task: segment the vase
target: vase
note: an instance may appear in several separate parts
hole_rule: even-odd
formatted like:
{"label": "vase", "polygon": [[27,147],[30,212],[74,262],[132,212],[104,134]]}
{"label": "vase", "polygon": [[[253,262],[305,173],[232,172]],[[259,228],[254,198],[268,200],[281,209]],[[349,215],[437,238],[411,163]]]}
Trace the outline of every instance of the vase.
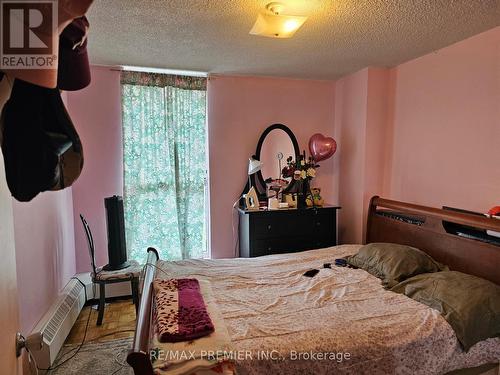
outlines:
{"label": "vase", "polygon": [[297,208],[302,209],[307,207],[306,201],[307,197],[310,193],[310,183],[309,179],[302,179],[296,180],[292,179],[288,186],[283,190],[283,194],[296,194],[297,199],[296,200],[297,204]]}
{"label": "vase", "polygon": [[299,187],[297,195],[297,208],[299,209],[303,209],[307,208],[307,204],[306,200],[310,190],[309,179],[299,180]]}

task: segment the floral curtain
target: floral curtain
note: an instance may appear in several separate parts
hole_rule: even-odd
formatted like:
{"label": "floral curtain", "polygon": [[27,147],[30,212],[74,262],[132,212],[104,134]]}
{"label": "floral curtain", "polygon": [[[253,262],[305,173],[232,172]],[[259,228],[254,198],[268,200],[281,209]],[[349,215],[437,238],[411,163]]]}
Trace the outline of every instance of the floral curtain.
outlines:
{"label": "floral curtain", "polygon": [[124,162],[124,199],[126,238],[129,257],[141,261],[145,260],[147,247],[152,246],[159,251],[161,259],[171,260],[208,257],[206,211],[206,78],[165,75],[137,72],[122,72],[122,107]]}

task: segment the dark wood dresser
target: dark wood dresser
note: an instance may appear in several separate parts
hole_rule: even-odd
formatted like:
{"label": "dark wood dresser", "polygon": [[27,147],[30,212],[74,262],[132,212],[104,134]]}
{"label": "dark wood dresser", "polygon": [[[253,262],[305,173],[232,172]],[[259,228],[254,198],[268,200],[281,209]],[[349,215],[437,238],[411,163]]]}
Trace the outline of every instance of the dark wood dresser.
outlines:
{"label": "dark wood dresser", "polygon": [[272,254],[286,253],[335,246],[337,242],[337,210],[341,208],[337,206],[326,206],[317,208],[249,211],[239,208],[239,245],[241,257],[254,257]]}

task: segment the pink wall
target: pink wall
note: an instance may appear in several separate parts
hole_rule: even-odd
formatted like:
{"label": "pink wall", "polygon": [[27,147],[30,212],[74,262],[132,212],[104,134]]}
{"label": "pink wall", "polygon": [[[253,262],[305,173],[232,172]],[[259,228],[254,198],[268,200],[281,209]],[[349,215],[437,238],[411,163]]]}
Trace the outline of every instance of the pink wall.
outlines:
{"label": "pink wall", "polygon": [[[231,225],[232,206],[245,185],[248,157],[254,153],[259,136],[266,127],[274,123],[284,123],[294,131],[302,148],[306,147],[309,136],[316,132],[331,134],[333,129],[334,82],[246,77],[214,77],[210,78],[208,85],[208,118],[210,151],[211,195],[211,240],[212,256],[218,258],[232,256],[234,249]],[[73,188],[75,225],[76,260],[77,272],[88,271],[87,246],[78,216],[81,211],[87,216],[95,238],[98,263],[102,264],[107,262],[107,248],[103,202],[103,197],[123,193],[122,172],[121,99],[119,73],[106,68],[92,67],[93,83],[85,90],[68,94],[69,112],[79,127],[85,153],[85,165],[83,173]],[[334,181],[333,158],[321,163],[317,185],[322,187],[326,201],[336,203],[332,181]]]}
{"label": "pink wall", "polygon": [[339,203],[343,207],[339,214],[339,241],[343,243],[356,243],[362,234],[365,161],[365,149],[367,113],[367,100],[368,68],[340,80],[336,83],[335,104],[335,136],[338,142],[338,149],[337,154],[339,174]]}
{"label": "pink wall", "polygon": [[[235,76],[212,76],[208,84],[208,110],[211,205],[211,240],[212,256],[216,258],[233,256],[234,248],[232,229],[232,206],[245,184],[248,157],[253,154],[261,132],[271,123],[284,123],[294,131],[302,149],[306,148],[308,138],[315,132],[334,135],[338,142],[338,152],[333,158],[323,162],[315,184],[322,187],[327,202],[341,204],[344,208],[340,212],[340,241],[345,242],[362,242],[367,201],[372,194],[436,206],[446,204],[484,211],[497,202],[500,176],[497,141],[500,137],[500,107],[499,48],[500,27],[436,52],[391,69],[368,68],[335,82]],[[69,110],[79,127],[86,154],[86,169],[73,189],[75,220],[76,263],[78,271],[88,270],[88,258],[85,240],[77,214],[82,211],[90,220],[96,239],[98,263],[106,263],[106,242],[103,197],[122,193],[121,111],[119,73],[108,69],[93,67],[93,85],[84,91],[68,94]]]}
{"label": "pink wall", "polygon": [[28,203],[21,203],[13,200],[13,208],[16,254],[17,273],[21,331],[28,334],[57,297],[60,291],[75,273],[75,252],[74,243],[72,191],[70,187],[62,191],[42,193]]}
{"label": "pink wall", "polygon": [[383,187],[388,131],[387,125],[388,105],[387,97],[389,72],[384,69],[367,68],[340,80],[336,84],[335,109],[335,135],[339,141],[338,162],[337,167],[340,171],[338,182],[339,200],[343,208],[339,213],[339,241],[343,243],[360,243],[364,235],[367,210],[367,205],[371,196],[379,193]]}
{"label": "pink wall", "polygon": [[[301,80],[256,77],[212,76],[208,84],[208,116],[210,156],[211,224],[211,238],[212,258],[232,257],[234,253],[234,243],[232,233],[232,211],[232,206],[241,193],[247,179],[248,157],[254,154],[259,137],[266,127],[274,123],[284,123],[295,133],[301,149],[307,149],[307,143],[310,136],[317,132],[329,135],[333,134],[334,114],[333,108],[335,83],[326,81]],[[333,182],[335,178],[334,157],[322,162],[314,185],[322,187],[322,192],[327,203],[337,203]]]}
{"label": "pink wall", "polygon": [[394,69],[395,78],[393,155],[389,161],[391,168],[390,197],[433,206],[450,205],[483,212],[500,203],[500,157],[499,151],[500,127],[500,27],[491,30],[455,44],[451,46],[401,65]]}
{"label": "pink wall", "polygon": [[101,265],[107,264],[107,242],[104,198],[113,195],[123,195],[123,174],[121,116],[121,98],[120,73],[106,68],[92,67],[92,84],[83,90],[68,93],[68,110],[78,129],[83,145],[85,162],[82,174],[73,186],[73,199],[75,238],[76,264],[77,272],[90,271],[90,261],[86,239],[79,216],[81,212],[90,224],[93,235],[96,249],[96,264]]}
{"label": "pink wall", "polygon": [[[3,349],[0,353],[0,363],[2,367],[2,372],[10,374],[18,374],[22,373],[22,362],[15,357],[15,347],[13,338],[20,329],[19,308],[19,297],[17,276],[14,223],[12,201],[11,195],[6,181],[3,154],[4,153],[0,152],[0,249],[1,253],[0,272],[0,296],[1,300],[0,309],[0,345]],[[3,110],[5,102],[9,99],[12,88],[6,78],[0,81],[0,111]]]}
{"label": "pink wall", "polygon": [[[45,192],[40,194],[28,203],[20,203],[12,198],[15,242],[20,323],[21,333],[29,333],[37,322],[45,313],[57,297],[60,291],[75,273],[75,255],[73,221],[73,210],[72,187],[56,192]],[[62,93],[63,100],[67,103],[66,93]]]}
{"label": "pink wall", "polygon": [[340,203],[344,208],[340,214],[340,242],[362,242],[368,197],[376,194],[389,198],[433,206],[449,205],[483,212],[500,202],[500,166],[498,155],[498,143],[500,132],[500,27],[493,29],[438,51],[390,69],[366,69],[337,81],[335,99],[335,133],[340,142],[338,163],[340,170],[339,185]]}
{"label": "pink wall", "polygon": [[365,157],[363,202],[362,239],[366,231],[366,220],[369,202],[373,195],[381,194],[383,190],[386,165],[386,161],[389,155],[390,142],[392,129],[389,125],[390,102],[389,97],[391,77],[390,72],[386,69],[368,68],[366,113],[367,112],[365,151]]}

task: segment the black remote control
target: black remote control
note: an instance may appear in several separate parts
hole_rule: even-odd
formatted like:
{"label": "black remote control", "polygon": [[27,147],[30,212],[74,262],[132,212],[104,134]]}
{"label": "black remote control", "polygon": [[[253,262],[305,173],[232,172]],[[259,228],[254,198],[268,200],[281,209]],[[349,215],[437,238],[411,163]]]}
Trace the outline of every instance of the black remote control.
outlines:
{"label": "black remote control", "polygon": [[319,270],[315,269],[310,270],[306,271],[303,275],[309,277],[314,277],[318,272],[319,274]]}

